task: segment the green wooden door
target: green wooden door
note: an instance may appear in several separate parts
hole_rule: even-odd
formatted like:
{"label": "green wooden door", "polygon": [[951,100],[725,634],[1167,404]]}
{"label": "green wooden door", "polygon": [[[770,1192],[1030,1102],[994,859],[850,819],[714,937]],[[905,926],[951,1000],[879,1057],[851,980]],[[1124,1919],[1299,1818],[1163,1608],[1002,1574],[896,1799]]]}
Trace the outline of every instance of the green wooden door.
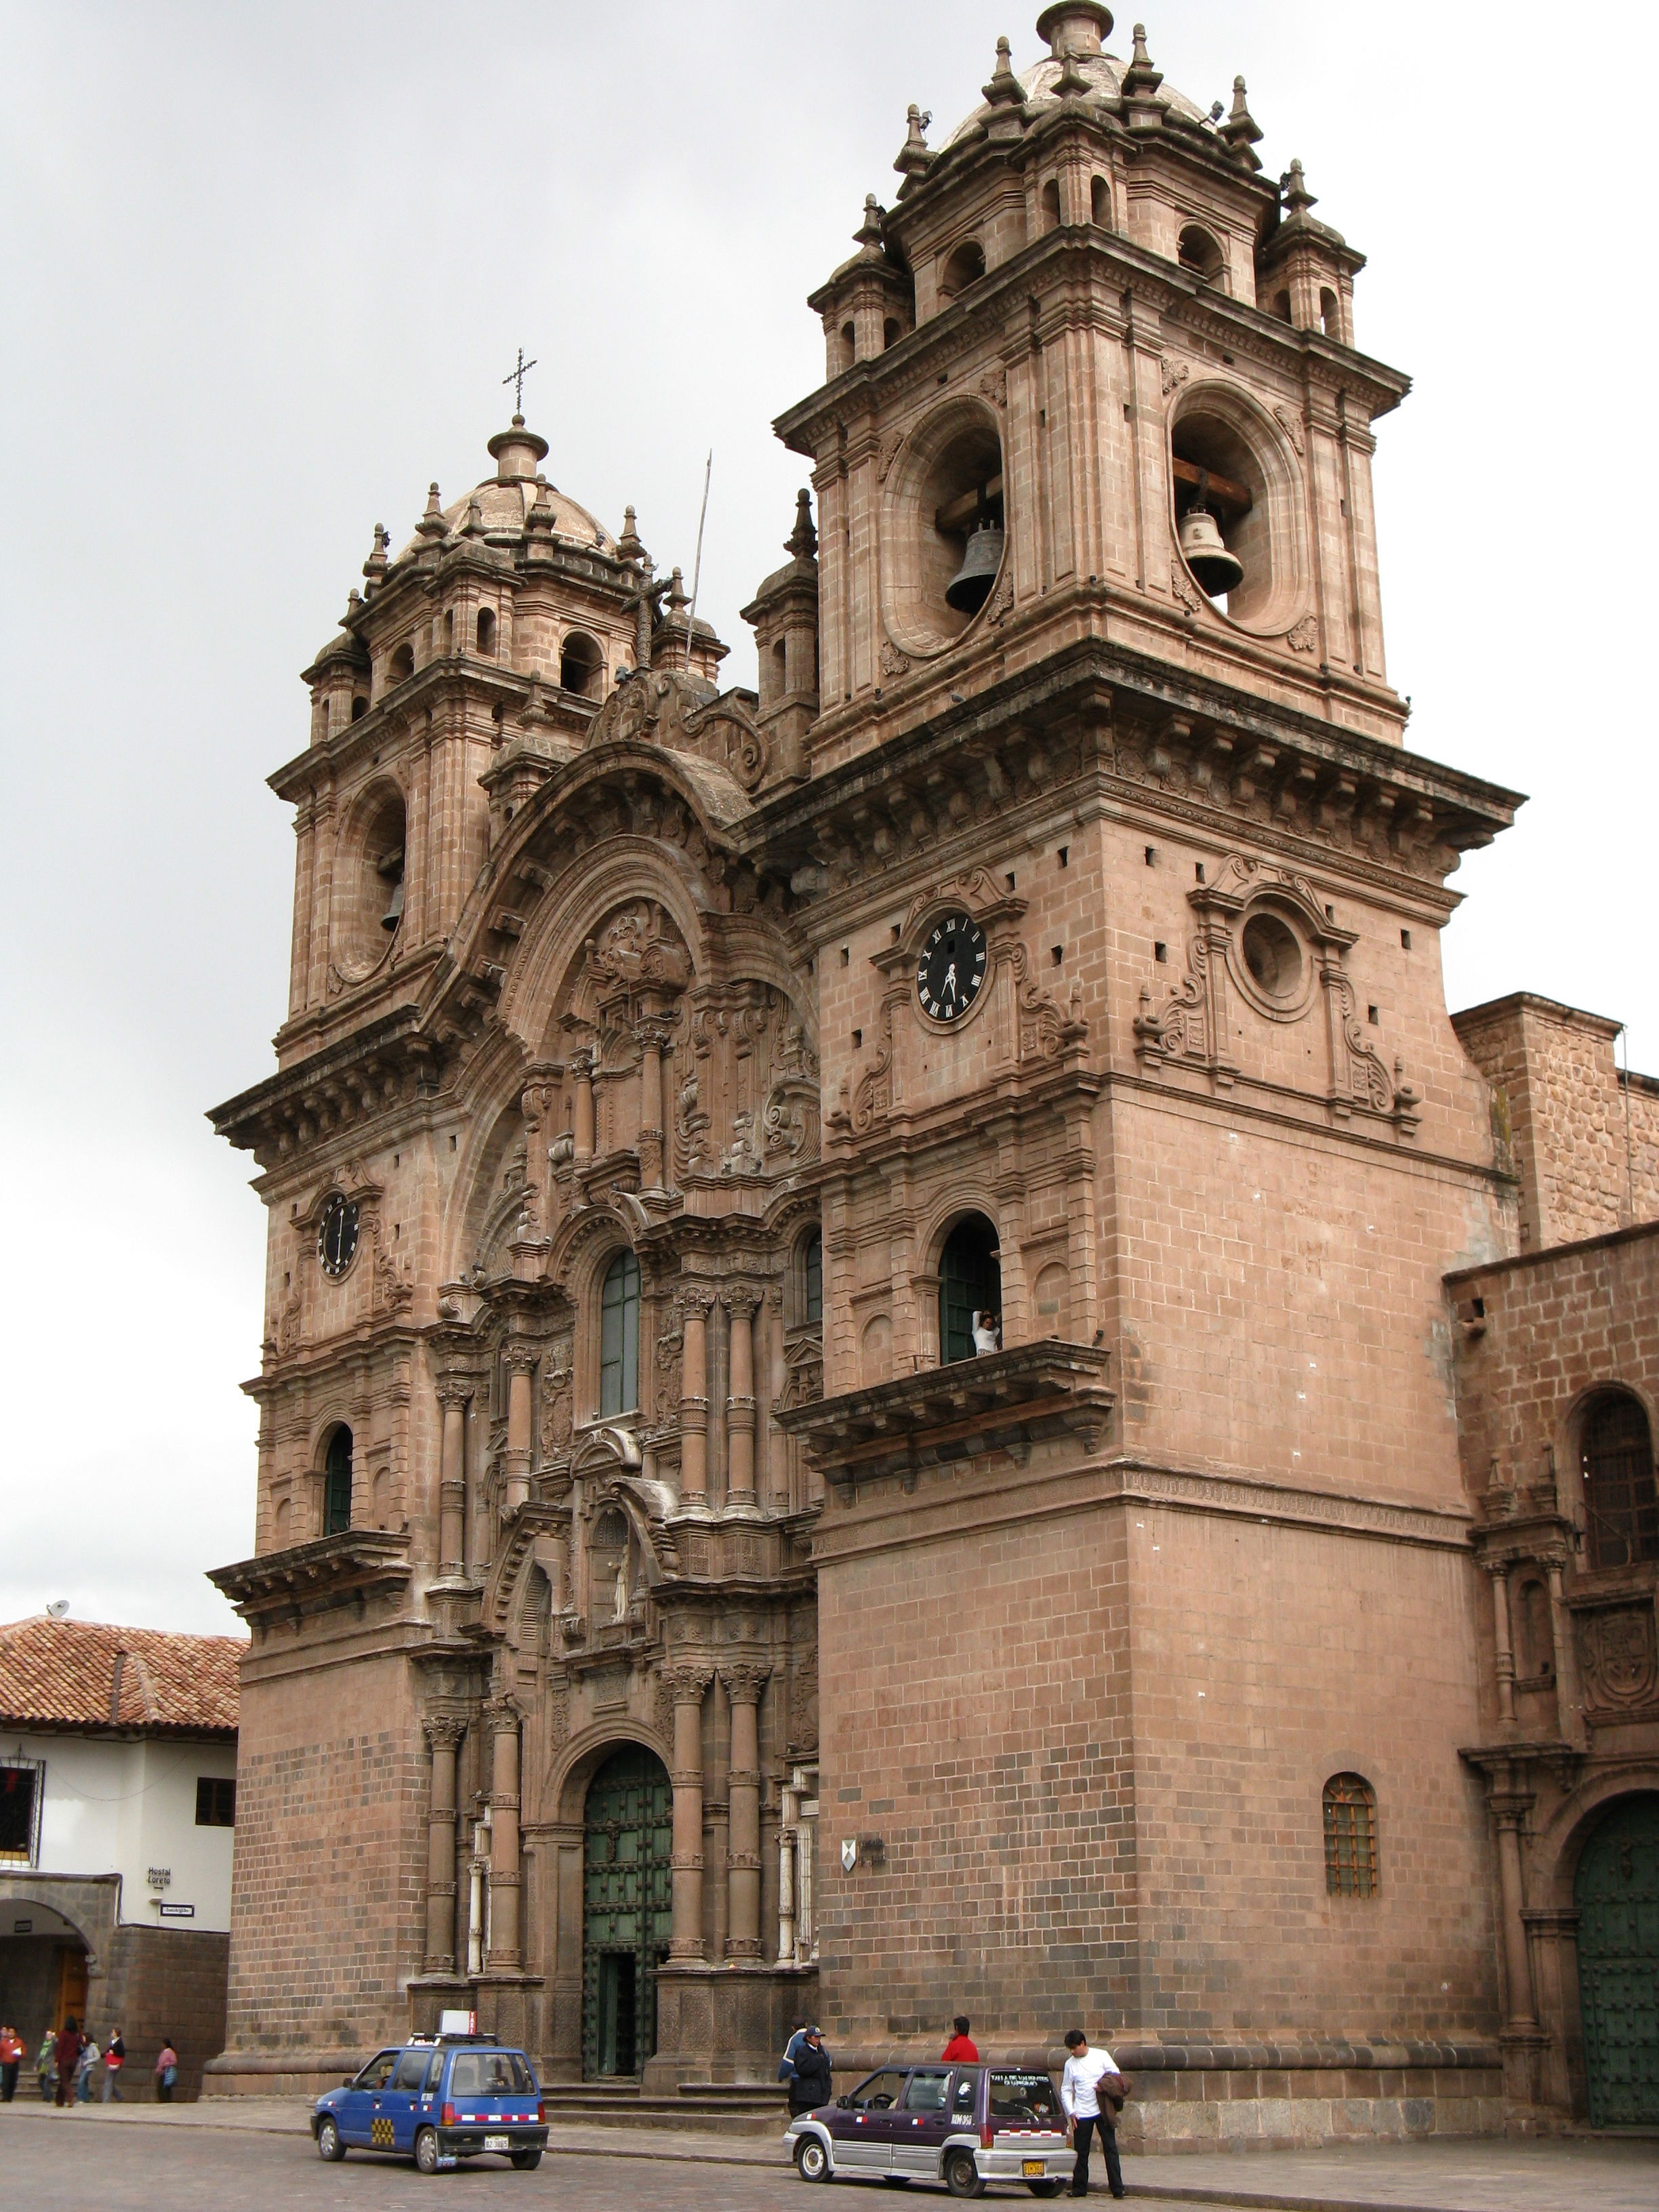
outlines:
{"label": "green wooden door", "polygon": [[672,1793],[667,1772],[654,1754],[632,1745],[615,1753],[594,1774],[586,1800],[584,1884],[583,2063],[587,2078],[637,2075],[655,2048],[655,1971],[668,1950],[672,1925]]}
{"label": "green wooden door", "polygon": [[1575,1902],[1580,1913],[1578,1956],[1591,2124],[1597,2126],[1659,2125],[1659,1794],[1632,1796],[1613,1806],[1595,1830],[1581,1858],[1575,1882]]}

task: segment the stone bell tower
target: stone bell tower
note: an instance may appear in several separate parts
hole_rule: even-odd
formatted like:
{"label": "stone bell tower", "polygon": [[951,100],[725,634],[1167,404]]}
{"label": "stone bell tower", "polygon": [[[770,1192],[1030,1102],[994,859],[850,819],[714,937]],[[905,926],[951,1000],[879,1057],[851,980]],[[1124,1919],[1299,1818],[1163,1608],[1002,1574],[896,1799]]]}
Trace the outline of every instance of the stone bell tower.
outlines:
{"label": "stone bell tower", "polygon": [[1163,81],[1140,27],[1121,59],[1104,6],[1071,0],[1038,19],[1047,52],[1020,71],[1004,40],[975,112],[937,147],[912,106],[893,205],[867,200],[854,254],[811,299],[826,333],[827,382],[777,424],[812,466],[819,504],[819,712],[802,740],[809,781],[769,806],[770,849],[790,858],[817,985],[824,1108],[824,1401],[785,1415],[828,1486],[817,1534],[823,1739],[822,2016],[838,2051],[873,2059],[966,2009],[992,2048],[1038,2051],[1074,2014],[1143,2076],[1147,2140],[1203,2136],[1223,2100],[1267,2130],[1266,2045],[1306,2094],[1291,2132],[1318,2132],[1335,2096],[1364,2097],[1379,2129],[1401,2125],[1401,2079],[1449,2124],[1492,2108],[1498,2068],[1483,1820],[1456,1754],[1476,1697],[1464,1496],[1448,1384],[1441,1271],[1513,1237],[1510,1187],[1495,1166],[1485,1094],[1446,1018],[1437,950],[1457,857],[1510,820],[1515,796],[1410,755],[1384,665],[1370,488],[1374,428],[1407,385],[1354,343],[1355,252],[1319,220],[1299,165],[1267,175],[1243,81],[1208,112]]}

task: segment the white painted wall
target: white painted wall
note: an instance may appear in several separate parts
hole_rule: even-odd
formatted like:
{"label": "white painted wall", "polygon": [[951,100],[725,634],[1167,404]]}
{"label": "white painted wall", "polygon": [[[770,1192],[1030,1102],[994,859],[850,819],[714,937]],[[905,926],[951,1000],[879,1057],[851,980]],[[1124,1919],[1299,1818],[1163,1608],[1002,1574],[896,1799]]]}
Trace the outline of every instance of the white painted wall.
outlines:
{"label": "white painted wall", "polygon": [[[9,1732],[0,1738],[0,1756],[19,1755],[46,1762],[38,1874],[122,1876],[118,1917],[122,1922],[185,1930],[228,1930],[234,1830],[195,1825],[198,1778],[235,1778],[237,1749],[234,1743],[158,1738],[125,1739]],[[156,1907],[161,1902],[195,1907],[190,1917],[163,1917]],[[170,1869],[169,1886],[153,1891],[148,1878],[151,1869]]]}

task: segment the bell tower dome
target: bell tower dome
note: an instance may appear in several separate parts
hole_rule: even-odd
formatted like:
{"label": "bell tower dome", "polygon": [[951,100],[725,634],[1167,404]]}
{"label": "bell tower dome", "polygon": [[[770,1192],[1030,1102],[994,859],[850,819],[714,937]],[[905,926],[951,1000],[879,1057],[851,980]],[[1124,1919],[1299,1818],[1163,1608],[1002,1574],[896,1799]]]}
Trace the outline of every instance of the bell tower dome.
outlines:
{"label": "bell tower dome", "polygon": [[824,325],[829,382],[780,420],[780,435],[815,465],[821,535],[822,715],[811,736],[814,763],[830,764],[871,741],[872,708],[888,732],[1000,672],[1091,640],[1389,743],[1400,743],[1405,714],[1384,669],[1370,472],[1373,422],[1404,396],[1407,380],[1354,349],[1352,282],[1364,258],[1316,218],[1299,162],[1278,183],[1263,173],[1243,78],[1208,112],[1164,82],[1138,25],[1126,60],[1107,50],[1113,17],[1097,0],[1064,0],[1037,20],[1047,52],[1019,73],[1003,40],[980,106],[936,148],[912,106],[893,205],[867,200],[855,254],[811,301]]}

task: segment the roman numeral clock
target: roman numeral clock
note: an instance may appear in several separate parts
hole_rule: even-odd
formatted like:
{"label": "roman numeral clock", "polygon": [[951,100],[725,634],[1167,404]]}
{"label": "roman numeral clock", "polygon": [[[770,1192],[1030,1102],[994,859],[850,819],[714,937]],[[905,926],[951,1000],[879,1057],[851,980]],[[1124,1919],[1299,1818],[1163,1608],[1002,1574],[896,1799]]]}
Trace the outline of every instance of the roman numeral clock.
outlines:
{"label": "roman numeral clock", "polygon": [[986,975],[987,945],[984,930],[964,911],[946,913],[928,935],[916,964],[916,993],[922,1012],[933,1021],[948,1024],[961,1019],[976,1001]]}

